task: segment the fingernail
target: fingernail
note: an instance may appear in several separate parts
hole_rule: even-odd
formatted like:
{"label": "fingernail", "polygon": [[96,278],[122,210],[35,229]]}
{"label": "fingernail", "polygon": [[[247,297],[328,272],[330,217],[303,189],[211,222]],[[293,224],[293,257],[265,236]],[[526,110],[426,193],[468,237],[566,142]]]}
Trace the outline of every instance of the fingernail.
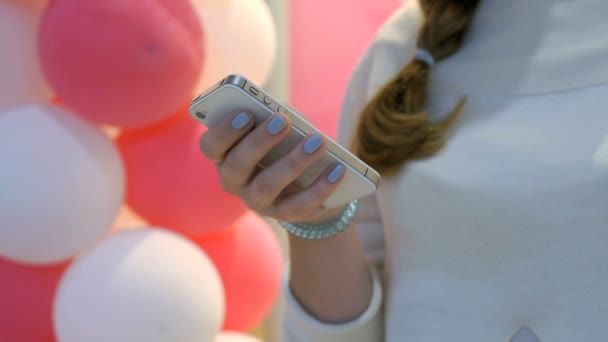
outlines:
{"label": "fingernail", "polygon": [[286,121],[280,116],[282,115],[277,115],[268,123],[267,128],[268,133],[272,135],[276,135],[282,131],[285,127],[286,125]]}
{"label": "fingernail", "polygon": [[245,127],[250,121],[250,119],[246,113],[242,112],[232,119],[231,124],[234,129],[235,129],[239,130]]}
{"label": "fingernail", "polygon": [[340,177],[341,177],[345,170],[344,166],[340,164],[337,164],[328,175],[327,178],[330,183],[336,183]]}
{"label": "fingernail", "polygon": [[304,151],[308,154],[312,154],[319,149],[320,146],[322,145],[323,141],[321,137],[318,133],[313,133],[315,134],[311,135],[303,145],[303,147]]}

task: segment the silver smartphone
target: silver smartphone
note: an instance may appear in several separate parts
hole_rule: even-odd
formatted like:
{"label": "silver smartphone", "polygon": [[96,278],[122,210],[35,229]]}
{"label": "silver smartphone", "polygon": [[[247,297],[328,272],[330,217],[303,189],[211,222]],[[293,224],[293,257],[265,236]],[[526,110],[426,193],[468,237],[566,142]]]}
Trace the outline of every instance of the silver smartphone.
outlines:
{"label": "silver smartphone", "polygon": [[[256,125],[262,124],[271,114],[279,112],[289,116],[292,122],[292,129],[285,138],[266,155],[260,163],[259,167],[267,167],[294,149],[306,136],[316,132],[323,134],[307,121],[304,117],[288,106],[280,102],[246,78],[240,75],[229,75],[195,98],[189,107],[189,111],[196,120],[210,128],[214,127],[228,115],[243,111],[252,114]],[[324,206],[328,208],[335,208],[344,205],[352,200],[361,198],[375,192],[381,178],[378,172],[373,169],[343,147],[324,135],[328,143],[328,150],[293,183],[298,187],[305,188],[312,184],[328,166],[340,163],[345,167],[344,179],[335,191],[324,201]]]}

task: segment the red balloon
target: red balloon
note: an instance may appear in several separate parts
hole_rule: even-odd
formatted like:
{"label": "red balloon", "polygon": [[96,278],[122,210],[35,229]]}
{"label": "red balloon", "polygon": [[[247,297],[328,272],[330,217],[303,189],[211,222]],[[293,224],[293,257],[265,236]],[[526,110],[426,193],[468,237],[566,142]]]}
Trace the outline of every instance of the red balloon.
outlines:
{"label": "red balloon", "polygon": [[225,228],[234,222],[246,212],[246,206],[239,198],[224,192],[221,187],[215,164],[204,157],[199,150],[199,139],[205,128],[197,122],[184,109],[163,124],[139,130],[123,131],[118,137],[116,142],[123,157],[127,173],[127,202],[133,211],[152,225],[173,229],[180,232],[198,235],[216,232]]}
{"label": "red balloon", "polygon": [[198,80],[203,62],[203,35],[200,21],[189,0],[53,0],[46,10],[40,23],[39,51],[43,70],[56,95],[77,112],[95,122],[123,127],[140,127],[160,122],[179,109],[183,103],[191,97],[191,93]]}
{"label": "red balloon", "polygon": [[253,212],[249,212],[228,229],[215,235],[206,237],[192,238],[206,253],[212,260],[219,272],[223,282],[226,296],[226,317],[223,330],[248,331],[258,325],[270,311],[279,293],[283,261],[279,244],[276,237],[267,223]]}
{"label": "red balloon", "polygon": [[53,328],[53,321],[52,317],[54,296],[60,279],[67,265],[66,263],[52,266],[29,266],[19,264],[0,258],[0,341],[12,341],[19,342],[23,341],[52,342],[56,341]]}

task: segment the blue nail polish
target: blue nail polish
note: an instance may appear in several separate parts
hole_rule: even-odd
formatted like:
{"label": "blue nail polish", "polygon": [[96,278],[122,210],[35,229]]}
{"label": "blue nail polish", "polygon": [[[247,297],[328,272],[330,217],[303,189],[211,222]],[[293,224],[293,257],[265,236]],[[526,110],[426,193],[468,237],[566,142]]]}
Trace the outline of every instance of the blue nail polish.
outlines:
{"label": "blue nail polish", "polygon": [[268,133],[272,135],[276,135],[282,131],[285,127],[286,125],[286,121],[279,115],[277,115],[268,123],[267,128]]}
{"label": "blue nail polish", "polygon": [[303,145],[303,147],[304,151],[308,154],[312,154],[318,150],[321,145],[322,145],[323,141],[321,137],[318,133],[313,133],[315,134],[311,135]]}
{"label": "blue nail polish", "polygon": [[339,164],[335,166],[329,174],[328,173],[327,180],[331,183],[336,183],[340,177],[341,177],[345,170],[344,166],[340,164]]}
{"label": "blue nail polish", "polygon": [[242,112],[232,119],[231,124],[234,129],[235,129],[239,130],[245,127],[250,121],[250,119],[246,113]]}

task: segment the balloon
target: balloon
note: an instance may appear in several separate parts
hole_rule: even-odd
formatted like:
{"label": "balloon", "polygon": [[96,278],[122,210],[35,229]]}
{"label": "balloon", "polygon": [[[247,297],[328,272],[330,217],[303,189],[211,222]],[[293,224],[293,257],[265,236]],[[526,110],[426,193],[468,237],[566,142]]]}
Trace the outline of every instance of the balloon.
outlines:
{"label": "balloon", "polygon": [[124,190],[124,172],[119,154],[112,142],[99,130],[61,108],[48,104],[17,107],[0,113],[0,256],[26,263],[39,264],[53,263],[68,259],[100,238],[112,222],[122,203]]}
{"label": "balloon", "polygon": [[111,234],[123,230],[143,227],[148,225],[145,221],[138,216],[127,206],[123,205],[118,215],[111,226],[108,232]]}
{"label": "balloon", "polygon": [[271,309],[279,292],[283,261],[279,244],[274,234],[267,223],[253,212],[249,212],[228,229],[212,236],[195,238],[192,239],[210,256],[220,273],[226,293],[226,319],[224,325],[224,330],[248,331],[261,322]]}
{"label": "balloon", "polygon": [[[106,125],[101,125],[98,127],[112,139],[115,139],[119,134],[121,130],[118,127]],[[60,107],[67,108],[68,108],[65,104],[61,99],[57,97],[53,97],[50,102]]]}
{"label": "balloon", "polygon": [[215,7],[223,6],[227,6],[234,0],[191,0],[194,6]]}
{"label": "balloon", "polygon": [[57,95],[78,113],[96,122],[123,127],[141,127],[159,122],[171,115],[190,97],[201,71],[203,60],[202,42],[203,38],[200,22],[188,0],[54,0],[48,7],[42,19],[39,46],[43,69]]}
{"label": "balloon", "polygon": [[254,337],[236,332],[230,332],[226,331],[219,334],[214,341],[215,342],[262,342],[262,341]]}
{"label": "balloon", "polygon": [[18,1],[4,1],[0,2],[0,21],[1,25],[0,34],[0,111],[14,106],[46,100],[51,97],[51,91],[43,75],[38,58],[36,42],[39,22],[43,7],[25,6]]}
{"label": "balloon", "polygon": [[[336,137],[336,130],[345,90],[351,73],[360,56],[386,18],[399,6],[401,0],[366,0],[362,1],[342,0],[324,1],[321,11],[318,2],[302,0],[289,2],[289,30],[290,82],[291,104],[309,118],[311,122],[330,137]],[[336,23],[336,18],[348,27],[339,27]]]}
{"label": "balloon", "polygon": [[33,267],[14,263],[0,257],[0,341],[19,341],[54,342],[55,338],[52,323],[52,306],[57,286],[67,264],[40,267]]}
{"label": "balloon", "polygon": [[136,229],[124,231],[111,235],[69,267],[59,286],[54,307],[54,326],[60,342],[131,342],[137,341],[154,342],[210,342],[218,332],[224,317],[224,295],[221,282],[215,268],[207,256],[187,240],[173,233],[157,229]]}
{"label": "balloon", "polygon": [[5,0],[3,1],[11,2],[18,5],[22,6],[26,8],[37,10],[41,10],[42,9],[47,5],[50,0]]}
{"label": "balloon", "polygon": [[116,127],[112,126],[101,126],[102,131],[108,135],[111,139],[115,139],[120,133],[120,129]]}
{"label": "balloon", "polygon": [[189,234],[208,234],[225,228],[239,218],[246,210],[244,203],[238,198],[222,191],[215,164],[204,157],[199,150],[199,138],[205,128],[194,120],[184,109],[168,121],[160,125],[140,130],[124,131],[116,140],[126,165],[127,175],[127,202],[134,212],[153,225],[165,227]]}
{"label": "balloon", "polygon": [[199,93],[217,82],[228,74],[234,73],[244,75],[255,83],[262,85],[268,78],[274,62],[277,46],[277,35],[272,16],[267,4],[262,0],[231,0],[227,6],[206,6],[198,4],[197,9],[202,21],[207,40],[205,49],[208,54],[201,78],[195,89],[195,93]]}

